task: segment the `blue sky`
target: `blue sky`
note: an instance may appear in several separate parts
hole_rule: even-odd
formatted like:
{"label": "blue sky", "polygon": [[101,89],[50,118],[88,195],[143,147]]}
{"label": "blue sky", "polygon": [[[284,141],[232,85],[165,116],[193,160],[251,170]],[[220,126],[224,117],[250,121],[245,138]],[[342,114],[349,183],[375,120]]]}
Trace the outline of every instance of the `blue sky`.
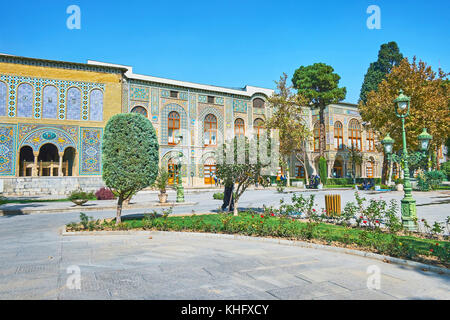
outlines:
{"label": "blue sky", "polygon": [[[415,55],[435,68],[440,67],[449,72],[450,30],[450,0],[410,0],[368,1],[360,0],[330,1],[261,1],[246,0],[198,1],[74,1],[53,0],[49,1],[17,1],[3,3],[0,13],[0,52],[31,57],[79,62],[90,59],[133,66],[136,73],[194,82],[230,87],[241,87],[246,84],[274,89],[274,81],[285,71],[290,77],[297,67],[318,62],[330,64],[341,77],[341,85],[347,87],[347,102],[357,103],[364,75],[370,63],[376,60],[380,44],[390,41],[396,41],[404,55],[411,58]],[[67,15],[66,8],[74,3],[81,8],[81,30],[69,30],[66,26]],[[365,24],[369,15],[365,12],[369,5],[378,5],[381,10],[381,30],[369,30]]]}

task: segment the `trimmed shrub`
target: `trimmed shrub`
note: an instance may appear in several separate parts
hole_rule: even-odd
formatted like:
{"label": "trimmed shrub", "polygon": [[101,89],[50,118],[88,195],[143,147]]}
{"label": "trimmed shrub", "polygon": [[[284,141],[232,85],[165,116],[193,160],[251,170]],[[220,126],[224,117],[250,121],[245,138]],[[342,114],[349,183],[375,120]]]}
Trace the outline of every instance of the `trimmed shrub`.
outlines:
{"label": "trimmed shrub", "polygon": [[125,113],[115,115],[109,119],[104,131],[102,151],[103,161],[103,179],[107,187],[113,190],[118,198],[116,221],[117,225],[121,223],[121,214],[123,201],[128,199],[137,192],[153,184],[158,173],[159,151],[159,146],[155,130],[149,120],[141,114],[133,113]]}
{"label": "trimmed shrub", "polygon": [[218,193],[214,193],[213,195],[213,199],[218,200],[223,200],[224,198],[224,193],[220,193],[220,192]]}
{"label": "trimmed shrub", "polygon": [[95,194],[97,200],[111,200],[116,199],[115,195],[113,193],[109,188],[103,187],[102,186]]}

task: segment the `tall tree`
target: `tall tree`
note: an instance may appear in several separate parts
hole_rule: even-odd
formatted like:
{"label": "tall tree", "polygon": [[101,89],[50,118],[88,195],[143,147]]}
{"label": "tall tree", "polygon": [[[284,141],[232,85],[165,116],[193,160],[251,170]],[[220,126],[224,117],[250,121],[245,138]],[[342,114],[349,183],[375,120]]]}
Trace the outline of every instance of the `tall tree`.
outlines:
{"label": "tall tree", "polygon": [[[273,113],[266,123],[266,128],[279,130],[280,149],[280,155],[284,158],[282,162],[286,164],[285,173],[287,171],[288,187],[290,183],[290,159],[293,153],[304,151],[304,141],[309,137],[310,132],[303,117],[303,112],[302,107],[308,102],[301,95],[292,93],[292,87],[287,85],[287,74],[283,73],[279,80],[275,82],[277,86],[277,90],[272,97],[268,99],[271,107],[273,108]],[[304,163],[305,171],[307,165]]]}
{"label": "tall tree", "polygon": [[378,58],[376,62],[371,63],[364,78],[360,93],[360,101],[366,102],[367,98],[367,94],[371,91],[376,91],[379,84],[386,76],[392,69],[395,66],[399,65],[403,58],[403,56],[400,52],[397,43],[392,41],[388,43],[382,44],[378,53]]}
{"label": "tall tree", "polygon": [[306,99],[307,105],[314,107],[319,109],[320,133],[320,156],[323,157],[325,152],[325,129],[324,110],[326,106],[333,103],[337,103],[345,99],[346,95],[346,87],[339,87],[340,76],[336,73],[332,67],[323,63],[316,63],[309,66],[300,66],[295,72],[293,76],[292,81],[294,88],[298,90],[298,94]]}
{"label": "tall tree", "polygon": [[436,73],[425,62],[419,61],[417,64],[415,56],[411,64],[406,57],[398,66],[393,68],[383,81],[378,85],[378,90],[369,92],[367,98],[367,102],[360,101],[358,106],[363,120],[368,122],[378,133],[380,137],[384,137],[388,132],[395,141],[394,152],[402,149],[402,129],[400,121],[395,115],[394,104],[393,100],[397,97],[400,89],[407,95],[411,97],[410,106],[410,114],[405,124],[407,143],[410,150],[418,149],[418,136],[425,127],[433,137],[429,149],[436,153],[439,147],[444,144],[450,130],[450,92],[448,82],[449,73],[446,73],[440,69]]}
{"label": "tall tree", "polygon": [[122,203],[138,191],[152,184],[155,180],[158,173],[159,147],[155,130],[149,120],[140,114],[134,113],[127,113],[125,114],[117,114],[110,118],[105,128],[102,150],[103,164],[103,179],[106,185],[117,193],[118,197],[116,221],[116,225],[121,222]]}

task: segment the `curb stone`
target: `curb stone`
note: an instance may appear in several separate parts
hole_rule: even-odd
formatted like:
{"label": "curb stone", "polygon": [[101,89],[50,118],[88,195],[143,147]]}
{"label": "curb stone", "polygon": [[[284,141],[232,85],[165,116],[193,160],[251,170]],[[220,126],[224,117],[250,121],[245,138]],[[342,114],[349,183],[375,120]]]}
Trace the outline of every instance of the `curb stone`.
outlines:
{"label": "curb stone", "polygon": [[316,249],[359,256],[377,260],[384,262],[407,266],[424,271],[429,271],[443,274],[450,275],[450,269],[426,264],[409,260],[397,258],[379,254],[351,249],[324,245],[311,243],[295,240],[280,239],[276,238],[254,237],[241,235],[209,233],[187,232],[157,231],[130,230],[126,231],[83,231],[67,232],[65,225],[61,229],[61,236],[81,236],[85,235],[89,236],[112,235],[158,235],[165,236],[172,235],[180,236],[212,238],[235,240],[243,240],[272,243],[286,245],[296,246],[306,248]]}

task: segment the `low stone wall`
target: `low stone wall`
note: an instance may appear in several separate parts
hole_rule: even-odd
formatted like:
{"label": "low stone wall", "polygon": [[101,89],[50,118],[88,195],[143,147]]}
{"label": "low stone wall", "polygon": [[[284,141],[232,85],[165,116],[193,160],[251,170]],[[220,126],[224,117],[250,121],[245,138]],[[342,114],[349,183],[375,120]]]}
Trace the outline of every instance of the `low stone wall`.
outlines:
{"label": "low stone wall", "polygon": [[22,177],[18,178],[0,178],[0,191],[3,196],[24,196],[47,195],[66,195],[75,190],[80,188],[84,191],[89,192],[94,192],[105,186],[101,177]]}

